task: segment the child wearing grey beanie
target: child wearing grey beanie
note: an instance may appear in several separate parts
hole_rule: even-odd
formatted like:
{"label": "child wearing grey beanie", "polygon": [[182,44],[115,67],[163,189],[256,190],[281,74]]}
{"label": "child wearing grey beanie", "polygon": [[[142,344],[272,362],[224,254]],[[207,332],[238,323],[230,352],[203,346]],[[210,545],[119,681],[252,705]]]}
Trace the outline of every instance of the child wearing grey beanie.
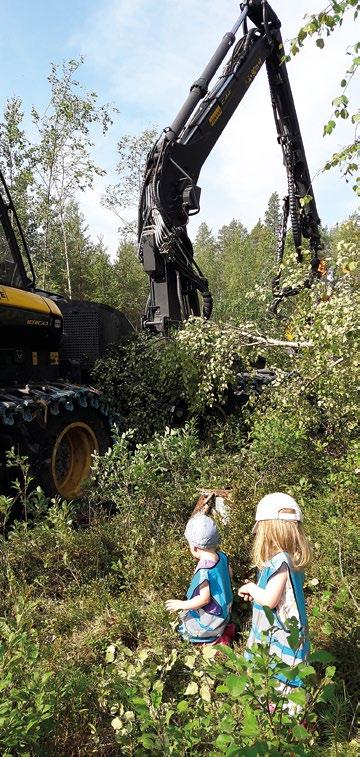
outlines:
{"label": "child wearing grey beanie", "polygon": [[183,638],[193,643],[217,643],[223,635],[229,623],[233,597],[231,582],[231,571],[227,555],[218,549],[220,539],[216,524],[208,515],[197,514],[188,521],[184,535],[188,542],[190,550],[197,563],[187,594],[187,600],[169,599],[165,604],[167,610],[171,612],[181,611],[179,631]]}

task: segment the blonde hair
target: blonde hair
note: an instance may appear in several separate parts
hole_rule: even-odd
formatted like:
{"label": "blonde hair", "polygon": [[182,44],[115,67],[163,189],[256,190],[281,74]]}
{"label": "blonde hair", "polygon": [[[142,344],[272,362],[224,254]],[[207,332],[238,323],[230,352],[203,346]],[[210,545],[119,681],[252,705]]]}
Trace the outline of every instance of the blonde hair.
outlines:
{"label": "blonde hair", "polygon": [[[307,566],[311,561],[312,553],[310,544],[304,532],[302,523],[298,521],[292,521],[280,519],[272,519],[257,522],[256,534],[252,551],[253,564],[260,569],[264,566],[266,562],[280,552],[284,552],[288,553],[291,559],[293,569],[297,571],[301,570]],[[290,512],[287,508],[285,511]]]}

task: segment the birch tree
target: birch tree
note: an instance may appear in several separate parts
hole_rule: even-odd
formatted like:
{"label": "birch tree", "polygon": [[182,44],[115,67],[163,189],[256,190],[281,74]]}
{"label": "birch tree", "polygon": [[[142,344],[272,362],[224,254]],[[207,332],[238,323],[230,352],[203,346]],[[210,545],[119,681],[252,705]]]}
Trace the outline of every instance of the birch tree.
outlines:
{"label": "birch tree", "polygon": [[42,251],[42,286],[46,288],[49,271],[49,247],[51,243],[52,224],[57,220],[61,225],[63,256],[66,270],[67,292],[71,298],[72,292],[72,282],[68,238],[65,220],[67,207],[76,197],[78,193],[92,187],[96,176],[101,176],[106,172],[95,163],[91,154],[93,146],[93,129],[98,126],[104,135],[112,122],[111,115],[114,110],[110,105],[98,105],[97,93],[86,91],[75,77],[83,62],[82,58],[65,62],[60,66],[52,63],[48,79],[50,86],[50,101],[42,114],[33,106],[32,111],[32,120],[38,132],[38,144],[34,149],[35,176],[38,193],[38,215],[43,234]]}

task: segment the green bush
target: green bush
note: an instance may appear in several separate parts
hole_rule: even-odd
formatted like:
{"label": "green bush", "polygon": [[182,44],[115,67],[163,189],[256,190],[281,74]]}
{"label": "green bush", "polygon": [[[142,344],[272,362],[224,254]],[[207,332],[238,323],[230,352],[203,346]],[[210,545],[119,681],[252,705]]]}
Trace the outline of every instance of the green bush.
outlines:
{"label": "green bush", "polygon": [[[95,370],[110,400],[113,396],[127,427],[118,431],[112,451],[94,461],[94,479],[82,504],[46,503],[40,491],[29,492],[28,469],[14,492],[21,506],[22,522],[11,522],[11,499],[0,497],[2,519],[0,593],[5,726],[0,741],[5,754],[84,755],[151,754],[160,749],[165,755],[209,754],[306,754],[323,757],[355,754],[354,729],[360,663],[356,647],[359,607],[356,578],[359,550],[355,504],[358,500],[359,447],[355,412],[356,353],[355,349],[357,268],[351,241],[333,256],[335,287],[321,281],[290,306],[291,316],[275,326],[278,340],[292,339],[292,347],[279,349],[254,330],[254,338],[240,336],[252,330],[249,324],[238,330],[193,320],[172,340],[153,340],[143,336],[109,355]],[[305,581],[311,637],[315,646],[333,655],[337,671],[334,689],[331,669],[321,679],[307,668],[309,730],[278,705],[275,716],[266,709],[266,700],[278,697],[265,648],[259,649],[246,680],[254,685],[245,690],[242,651],[248,630],[250,607],[236,598],[233,611],[240,630],[238,648],[212,660],[213,648],[205,648],[205,655],[181,643],[163,602],[186,591],[194,564],[182,534],[201,488],[231,487],[232,503],[229,524],[219,524],[223,548],[230,556],[236,588],[247,576],[256,579],[250,556],[254,513],[257,501],[266,493],[285,489],[299,501],[315,556]],[[255,356],[259,338],[278,374],[275,383],[241,411],[229,416],[228,387],[238,369]],[[166,429],[173,404],[180,399],[194,416],[181,429]],[[24,613],[17,611],[17,597],[24,597]]]}
{"label": "green bush", "polygon": [[147,441],[155,432],[163,432],[166,426],[185,420],[189,416],[204,419],[208,413],[218,411],[223,418],[222,407],[227,405],[229,388],[236,380],[236,373],[248,365],[252,351],[241,350],[238,331],[226,330],[214,323],[205,322],[202,318],[191,317],[170,339],[159,337],[155,338],[143,333],[137,335],[127,343],[110,348],[106,356],[97,362],[92,376],[108,402],[120,416],[121,430],[132,430],[135,441]]}
{"label": "green bush", "polygon": [[42,743],[53,726],[57,702],[62,694],[57,688],[51,671],[42,658],[39,641],[29,622],[29,614],[37,608],[20,603],[15,608],[15,617],[7,619],[0,618],[0,687],[2,700],[0,706],[0,747],[4,756],[16,755],[43,754]]}
{"label": "green bush", "polygon": [[129,342],[110,348],[105,358],[98,361],[93,372],[94,381],[100,387],[104,397],[120,416],[121,429],[132,429],[136,435],[137,441],[143,441],[150,438],[156,432],[162,431],[169,424],[172,407],[176,401],[183,397],[183,389],[181,381],[181,371],[176,343],[162,338],[152,338],[144,332],[132,338]]}
{"label": "green bush", "polygon": [[[237,757],[263,754],[272,756],[292,754],[312,755],[317,739],[316,726],[319,706],[330,701],[334,695],[334,669],[330,655],[324,652],[314,653],[309,663],[300,665],[295,671],[269,654],[269,641],[265,639],[254,648],[251,660],[246,662],[242,654],[228,648],[209,646],[201,650],[185,644],[183,649],[172,649],[165,655],[163,649],[144,647],[137,654],[120,644],[110,644],[106,651],[106,662],[101,683],[101,702],[108,713],[122,754],[138,754],[199,755]],[[292,679],[298,673],[306,683],[306,689],[279,690],[277,677],[280,673]],[[298,640],[297,623],[292,625],[291,642],[295,649]],[[315,670],[319,663],[327,666],[322,678]]]}

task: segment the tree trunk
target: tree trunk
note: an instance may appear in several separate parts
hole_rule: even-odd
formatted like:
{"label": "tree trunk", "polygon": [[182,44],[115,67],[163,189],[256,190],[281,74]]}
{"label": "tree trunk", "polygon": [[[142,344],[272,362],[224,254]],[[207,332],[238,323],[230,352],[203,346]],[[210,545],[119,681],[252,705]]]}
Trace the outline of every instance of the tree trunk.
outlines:
{"label": "tree trunk", "polygon": [[63,212],[63,208],[61,208],[60,213],[60,217],[61,227],[63,239],[64,248],[64,252],[66,267],[67,285],[69,297],[72,298],[72,289],[71,282],[70,267],[68,251],[67,238],[66,230],[64,220]]}

